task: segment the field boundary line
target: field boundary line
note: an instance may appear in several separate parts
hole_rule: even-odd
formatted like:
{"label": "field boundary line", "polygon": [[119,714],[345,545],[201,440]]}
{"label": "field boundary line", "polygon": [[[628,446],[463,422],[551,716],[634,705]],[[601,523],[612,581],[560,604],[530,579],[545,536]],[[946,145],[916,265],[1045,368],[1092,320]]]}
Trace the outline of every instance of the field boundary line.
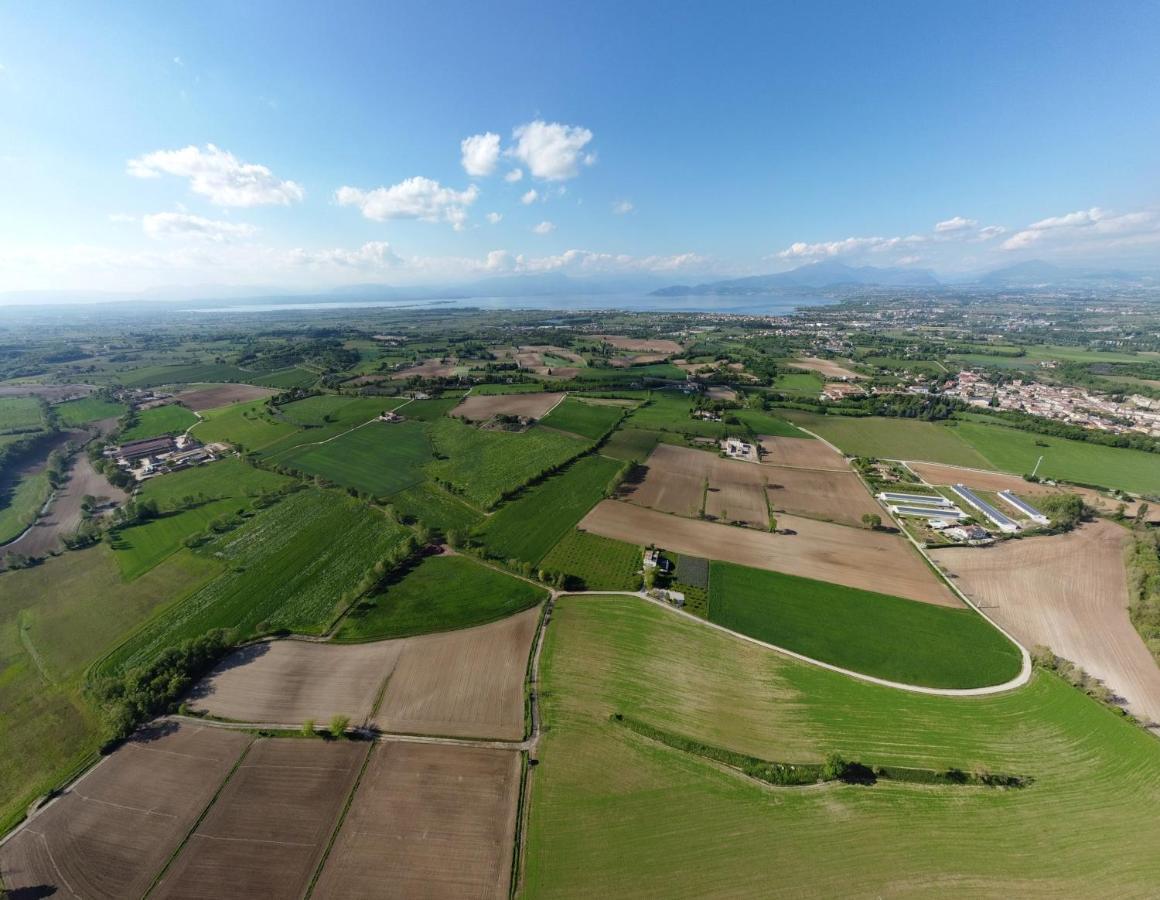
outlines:
{"label": "field boundary line", "polygon": [[1015,642],[1025,655],[1023,669],[1016,677],[1004,683],[976,688],[937,688],[892,681],[821,661],[789,649],[737,632],[679,609],[664,601],[650,597],[645,592],[607,591],[579,591],[575,592],[561,592],[560,596],[626,596],[639,598],[667,610],[676,615],[735,638],[776,652],[799,661],[865,682],[912,693],[949,697],[965,697],[986,696],[1005,692],[1024,686],[1030,679],[1032,671],[1029,654],[1021,645]]}
{"label": "field boundary line", "polygon": [[313,872],[311,879],[303,896],[303,900],[307,900],[313,893],[324,868],[328,860],[360,786],[375,746],[372,741],[369,746],[359,771],[346,798],[345,803],[336,818],[327,843]]}

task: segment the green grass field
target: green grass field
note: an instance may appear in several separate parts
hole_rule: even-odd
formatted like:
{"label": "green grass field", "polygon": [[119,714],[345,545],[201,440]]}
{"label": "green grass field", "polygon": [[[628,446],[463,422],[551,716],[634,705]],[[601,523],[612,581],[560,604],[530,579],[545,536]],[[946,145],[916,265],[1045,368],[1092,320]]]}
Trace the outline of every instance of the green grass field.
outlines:
{"label": "green grass field", "polygon": [[150,387],[169,384],[204,383],[249,383],[256,374],[232,365],[213,363],[206,364],[149,366],[117,373],[116,381],[127,387]]}
{"label": "green grass field", "polygon": [[35,520],[51,493],[51,487],[46,472],[22,475],[6,490],[0,490],[0,544],[12,540],[24,532]]}
{"label": "green grass field", "polygon": [[102,544],[85,550],[66,553],[39,566],[0,575],[0,832],[26,809],[33,798],[57,785],[75,765],[97,749],[99,741],[96,719],[80,691],[84,669],[121,640],[131,630],[169,602],[196,588],[219,570],[217,564],[185,552],[172,557],[148,575],[130,584],[123,583],[111,550]]}
{"label": "green grass field", "polygon": [[[541,671],[544,734],[532,780],[522,897],[751,897],[1146,897],[1160,884],[1160,817],[1160,743],[1051,675],[1039,673],[1025,689],[990,697],[959,699],[917,695],[866,684],[762,650],[632,598],[561,598],[548,627]],[[1020,790],[878,782],[872,786],[832,784],[814,788],[774,788],[751,782],[697,757],[658,744],[607,721],[616,712],[700,741],[766,759],[818,763],[831,750],[867,764],[1007,772],[1035,779]]]}
{"label": "green grass field", "polygon": [[387,497],[421,482],[424,476],[422,468],[431,458],[431,446],[422,424],[415,422],[394,423],[372,422],[322,444],[302,446],[269,458],[274,462],[311,475],[316,475],[345,487],[351,487],[376,497]]}
{"label": "green grass field", "polygon": [[484,509],[494,507],[506,493],[516,490],[551,467],[561,464],[592,446],[589,441],[545,429],[534,428],[522,433],[514,433],[484,430],[449,419],[440,419],[432,424],[430,434],[438,458],[427,468],[431,475],[456,487],[469,502]]}
{"label": "green grass field", "polygon": [[988,460],[964,440],[957,426],[951,426],[910,419],[821,415],[794,410],[784,410],[783,415],[792,422],[818,434],[847,453],[852,455],[920,460],[983,468],[990,468]]}
{"label": "green grass field", "polygon": [[180,434],[198,422],[197,416],[186,408],[176,403],[152,408],[138,413],[136,424],[120,433],[119,440],[124,442],[168,435]]}
{"label": "green grass field", "polygon": [[333,394],[321,394],[283,405],[278,408],[280,418],[297,426],[321,426],[332,420],[337,418],[337,413],[344,407],[350,405],[354,398]]}
{"label": "green grass field", "polygon": [[618,422],[625,410],[617,406],[588,403],[568,396],[539,422],[543,425],[572,433],[597,441]]}
{"label": "green grass field", "polygon": [[535,564],[605,496],[605,490],[624,463],[597,455],[591,455],[579,459],[562,472],[527,490],[516,499],[505,504],[494,514],[486,520],[477,532],[489,554],[502,559],[516,559]]}
{"label": "green grass field", "polygon": [[[576,376],[576,380],[595,382],[629,382],[639,379],[652,378],[683,381],[687,374],[680,368],[668,363],[656,363],[647,365],[611,368],[582,368]],[[565,361],[562,365],[573,367],[574,363]]]}
{"label": "green grass field", "polygon": [[642,550],[637,546],[575,529],[567,532],[538,564],[549,572],[560,572],[579,580],[578,590],[613,590],[636,591],[641,585]]}
{"label": "green grass field", "polygon": [[263,400],[235,404],[202,412],[203,420],[193,428],[192,434],[204,443],[225,442],[252,451],[261,450],[273,444],[280,439],[299,432],[297,426],[273,418],[266,410]]}
{"label": "green grass field", "polygon": [[0,433],[13,433],[34,432],[43,428],[44,424],[39,403],[35,397],[0,397]]}
{"label": "green grass field", "polygon": [[450,530],[469,531],[483,520],[483,514],[468,505],[456,496],[427,480],[392,496],[389,501],[399,515],[421,521],[426,525],[446,533]]}
{"label": "green grass field", "polygon": [[58,404],[53,407],[63,427],[80,427],[95,421],[112,418],[117,418],[124,414],[127,408],[124,404],[114,401],[106,400],[96,396],[91,396]]}
{"label": "green grass field", "polygon": [[174,509],[188,498],[214,499],[248,497],[278,489],[291,482],[286,476],[251,466],[241,459],[233,457],[148,479],[140,488],[140,498],[156,501],[161,509]]}
{"label": "green grass field", "polygon": [[660,437],[660,432],[631,428],[620,428],[612,434],[608,440],[601,448],[600,452],[604,455],[621,460],[643,462],[649,455],[655,447]]}
{"label": "green grass field", "polygon": [[218,559],[226,566],[224,573],[150,623],[101,665],[106,673],[142,664],[163,649],[216,628],[233,628],[241,639],[262,631],[284,629],[317,635],[326,629],[343,603],[354,599],[352,592],[359,582],[408,532],[401,526],[394,525],[379,512],[342,495],[308,489],[293,494],[254,515],[236,529],[217,538],[197,551],[204,557]]}
{"label": "green grass field", "polygon": [[725,424],[691,418],[692,400],[682,394],[671,392],[655,392],[651,394],[650,401],[630,414],[626,423],[631,427],[649,430],[668,431],[697,436],[718,438],[725,437],[728,430]]}
{"label": "green grass field", "polygon": [[784,419],[761,410],[745,410],[736,410],[733,414],[756,434],[801,438],[811,437]]}
{"label": "green grass field", "polygon": [[819,375],[812,372],[788,372],[777,375],[772,389],[777,392],[792,396],[816,398],[822,390],[825,380]]}
{"label": "green grass field", "polygon": [[249,373],[246,379],[247,383],[279,389],[288,389],[298,387],[308,387],[314,384],[318,379],[318,374],[307,370],[295,367],[291,367],[262,374],[256,373]]}
{"label": "green grass field", "polygon": [[343,620],[334,638],[338,642],[375,640],[469,627],[500,619],[527,608],[547,598],[546,590],[462,556],[437,556],[426,558],[399,580],[378,594],[360,601]]}
{"label": "green grass field", "polygon": [[951,609],[800,577],[713,561],[710,574],[709,620],[724,627],[853,671],[904,683],[943,688],[972,688],[1002,683],[1018,675],[1022,661],[1017,648],[976,612],[966,609]]}

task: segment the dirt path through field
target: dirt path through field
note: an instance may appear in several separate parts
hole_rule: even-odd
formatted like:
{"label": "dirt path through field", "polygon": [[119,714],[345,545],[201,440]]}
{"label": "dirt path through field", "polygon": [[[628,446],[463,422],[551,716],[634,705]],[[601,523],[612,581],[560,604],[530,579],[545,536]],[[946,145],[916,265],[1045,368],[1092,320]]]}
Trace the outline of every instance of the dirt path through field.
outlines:
{"label": "dirt path through field", "polygon": [[1126,702],[1128,709],[1143,720],[1160,724],[1160,670],[1127,617],[1128,595],[1123,557],[1127,533],[1114,523],[1099,520],[1085,524],[1070,534],[1009,541],[989,548],[959,548],[931,551],[931,558],[956,577],[957,586],[1026,646],[1045,645],[1098,678]]}

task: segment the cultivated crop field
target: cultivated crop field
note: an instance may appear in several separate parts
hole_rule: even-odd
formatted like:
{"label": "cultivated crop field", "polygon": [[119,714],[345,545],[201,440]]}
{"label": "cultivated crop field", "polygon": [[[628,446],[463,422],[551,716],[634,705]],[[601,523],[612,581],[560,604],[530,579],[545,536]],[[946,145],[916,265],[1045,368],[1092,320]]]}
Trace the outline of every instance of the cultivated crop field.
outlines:
{"label": "cultivated crop field", "polygon": [[248,450],[260,450],[280,439],[297,431],[297,427],[287,422],[276,420],[266,411],[264,401],[254,401],[219,408],[202,412],[203,420],[194,427],[192,434],[204,443],[221,442],[232,444]]}
{"label": "cultivated crop field", "polygon": [[496,506],[504,495],[515,490],[553,467],[560,465],[587,449],[591,445],[588,441],[546,429],[533,428],[523,434],[481,430],[450,419],[443,419],[433,423],[430,433],[433,445],[439,457],[427,468],[431,475],[454,486],[470,502],[486,509]]}
{"label": "cultivated crop field", "polygon": [[726,436],[727,428],[723,423],[691,418],[692,401],[684,395],[673,392],[654,392],[649,395],[648,402],[630,414],[627,422],[631,427],[648,430],[677,432],[683,434],[706,437],[719,438]]}
{"label": "cultivated crop field", "polygon": [[[1160,744],[1052,675],[1039,673],[1024,690],[967,700],[910,694],[866,684],[768,652],[631,598],[565,597],[558,602],[546,640],[541,672],[545,733],[532,777],[523,894],[530,897],[616,896],[628,885],[636,897],[967,896],[1148,896],[1160,880],[1160,858],[1153,851],[1160,834]],[[1017,790],[891,783],[786,789],[756,783],[699,758],[656,743],[608,721],[617,712],[692,739],[771,760],[815,763],[832,750],[865,764],[989,770],[1030,775],[1034,783]]]}
{"label": "cultivated crop field", "polygon": [[86,397],[58,404],[53,407],[63,427],[80,427],[99,420],[116,418],[124,414],[127,408],[124,404],[115,401],[105,400],[99,397]]}
{"label": "cultivated crop field", "polygon": [[445,533],[450,530],[468,531],[483,520],[483,514],[466,503],[457,496],[429,481],[425,481],[392,496],[389,501],[399,515],[418,520]]}
{"label": "cultivated crop field", "polygon": [[551,413],[544,417],[541,424],[597,441],[610,430],[620,419],[626,410],[621,406],[595,400],[584,400],[573,397],[569,397],[553,409]]}
{"label": "cultivated crop field", "polygon": [[217,895],[226,884],[231,895],[242,897],[299,897],[306,892],[370,747],[364,743],[257,739],[249,749],[154,891],[154,896],[165,898],[200,898]]}
{"label": "cultivated crop field", "polygon": [[199,412],[239,403],[263,400],[277,392],[271,388],[245,384],[223,384],[208,386],[195,386],[176,395],[175,399],[188,409]]}
{"label": "cultivated crop field", "polygon": [[1127,531],[1111,522],[1100,520],[1084,524],[1069,534],[1009,541],[993,547],[932,551],[932,558],[955,577],[957,586],[1027,646],[1044,645],[1103,681],[1118,695],[1124,698],[1130,711],[1145,721],[1160,723],[1160,670],[1127,616],[1129,599],[1123,560]]}
{"label": "cultivated crop field", "polygon": [[837,360],[812,357],[798,357],[784,363],[789,367],[815,372],[828,378],[843,379],[860,379],[865,378],[850,367],[854,364],[847,360]]}
{"label": "cultivated crop field", "polygon": [[197,416],[188,409],[174,402],[166,405],[154,407],[137,413],[137,423],[119,434],[119,438],[122,442],[145,439],[165,435],[180,434],[199,421]]}
{"label": "cultivated crop field", "polygon": [[392,423],[372,422],[320,444],[305,444],[269,458],[275,463],[312,475],[317,475],[342,486],[351,487],[376,497],[387,497],[421,482],[423,478],[422,466],[431,459],[431,447],[423,425],[415,422]]}
{"label": "cultivated crop field", "polygon": [[794,423],[818,434],[850,455],[900,459],[919,459],[970,467],[991,468],[989,461],[963,439],[959,426],[951,426],[908,419],[819,415],[795,410],[784,410],[783,414]]}
{"label": "cultivated crop field", "polygon": [[374,565],[401,540],[406,531],[385,518],[380,512],[342,496],[308,489],[290,495],[205,546],[198,553],[220,559],[226,566],[226,572],[149,623],[104,664],[106,672],[142,663],[161,649],[217,627],[236,629],[244,637],[263,628],[284,628],[307,633],[319,633],[329,624],[341,601]]}
{"label": "cultivated crop field", "polygon": [[653,450],[661,436],[661,432],[630,428],[621,428],[614,432],[600,450],[603,455],[622,460],[633,460],[643,462]]}
{"label": "cultivated crop field", "polygon": [[764,490],[771,476],[766,468],[738,461],[723,459],[710,452],[663,444],[657,446],[646,462],[647,474],[643,482],[626,491],[625,496],[630,502],[678,515],[697,516],[703,511],[710,518],[737,522],[759,528],[768,528],[769,512]]}
{"label": "cultivated crop field", "polygon": [[374,746],[369,763],[312,895],[319,900],[357,897],[418,896],[466,896],[499,899],[508,897],[521,768],[520,754],[514,751],[385,741]]}
{"label": "cultivated crop field", "polygon": [[519,559],[535,564],[597,503],[601,500],[623,463],[597,455],[590,455],[579,459],[564,470],[522,493],[518,498],[505,504],[482,524],[478,532],[488,552],[502,559]]}
{"label": "cultivated crop field", "polygon": [[756,434],[808,440],[812,439],[795,426],[783,419],[765,411],[754,409],[743,409],[730,412]]}
{"label": "cultivated crop field", "polygon": [[561,572],[581,581],[580,590],[639,590],[641,583],[642,552],[639,546],[603,537],[573,528],[558,542],[540,562],[540,566],[550,572]]}
{"label": "cultivated crop field", "polygon": [[759,439],[763,453],[762,462],[766,464],[787,467],[796,467],[837,471],[849,471],[849,466],[844,457],[833,450],[823,442],[813,440],[803,434],[799,437],[789,437],[762,434]]}
{"label": "cultivated crop field", "polygon": [[0,397],[0,433],[13,433],[34,432],[43,429],[42,415],[39,401],[33,397]]}
{"label": "cultivated crop field", "polygon": [[783,511],[861,527],[861,516],[867,514],[885,515],[854,472],[821,471],[798,468],[781,468],[769,467],[767,496],[771,508],[779,513]]}
{"label": "cultivated crop field", "polygon": [[1016,647],[973,610],[946,608],[862,590],[715,561],[711,565],[708,619],[724,627],[844,668],[901,683],[944,688],[972,688],[1002,683],[1017,676],[1022,660]]}
{"label": "cultivated crop field", "polygon": [[888,592],[892,595],[944,606],[958,607],[962,604],[930,570],[918,554],[899,536],[786,515],[777,517],[779,528],[794,534],[773,534],[671,515],[609,499],[596,506],[579,524],[582,529],[610,538],[635,544],[651,544],[680,553],[706,557],[862,589]]}
{"label": "cultivated crop field", "polygon": [[58,893],[63,896],[113,898],[144,896],[159,871],[195,823],[252,739],[248,734],[203,727],[162,723],[139,734],[86,774],[0,848],[0,877],[8,891],[43,897]]}
{"label": "cultivated crop field", "polygon": [[518,740],[524,737],[524,683],[528,660],[540,613],[538,606],[494,623],[473,628],[407,638],[373,723],[385,732]]}
{"label": "cultivated crop field", "polygon": [[455,417],[477,422],[486,421],[499,414],[540,419],[556,406],[565,396],[561,393],[520,393],[498,394],[472,394],[464,398],[449,414]]}
{"label": "cultivated crop field", "polygon": [[673,354],[682,352],[682,345],[672,340],[652,338],[632,338],[614,335],[596,335],[595,337],[618,349],[640,352],[649,352],[667,354]]}

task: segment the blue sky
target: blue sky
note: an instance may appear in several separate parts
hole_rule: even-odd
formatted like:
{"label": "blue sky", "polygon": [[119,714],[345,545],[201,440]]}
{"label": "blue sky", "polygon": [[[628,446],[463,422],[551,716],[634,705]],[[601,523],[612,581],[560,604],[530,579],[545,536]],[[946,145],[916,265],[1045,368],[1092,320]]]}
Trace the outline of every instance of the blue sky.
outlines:
{"label": "blue sky", "polygon": [[[966,272],[1034,258],[1154,267],[1160,255],[1160,4],[1035,2],[949,4],[545,3],[41,3],[0,4],[0,290],[53,289],[135,290],[164,285],[316,285],[448,281],[522,272],[656,273],[673,279],[781,270],[816,259]],[[475,157],[465,159],[462,141],[478,134]]]}

